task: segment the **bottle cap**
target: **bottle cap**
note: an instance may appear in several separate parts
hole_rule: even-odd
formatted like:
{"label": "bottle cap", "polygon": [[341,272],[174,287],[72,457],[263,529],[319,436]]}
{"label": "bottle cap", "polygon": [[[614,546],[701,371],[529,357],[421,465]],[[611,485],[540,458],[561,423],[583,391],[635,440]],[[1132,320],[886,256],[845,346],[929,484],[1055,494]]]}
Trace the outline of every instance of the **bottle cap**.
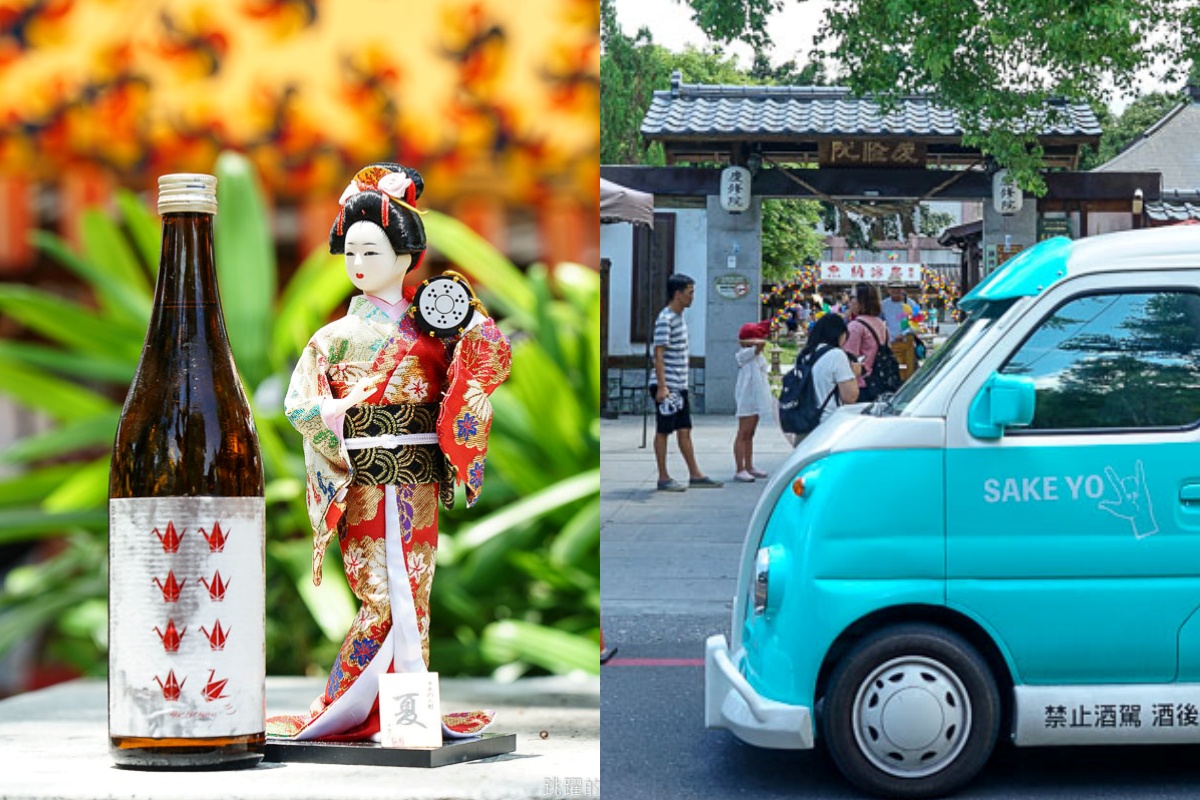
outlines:
{"label": "bottle cap", "polygon": [[185,212],[217,214],[216,188],[217,180],[213,175],[193,173],[173,173],[160,176],[158,180],[159,192],[157,207],[160,215]]}

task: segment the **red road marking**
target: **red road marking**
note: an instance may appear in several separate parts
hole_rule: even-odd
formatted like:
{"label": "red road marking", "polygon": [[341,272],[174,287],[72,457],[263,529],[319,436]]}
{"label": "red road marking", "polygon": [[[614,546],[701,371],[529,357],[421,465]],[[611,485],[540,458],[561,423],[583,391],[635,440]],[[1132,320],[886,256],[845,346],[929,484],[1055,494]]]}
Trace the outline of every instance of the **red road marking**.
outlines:
{"label": "red road marking", "polygon": [[704,665],[704,658],[689,659],[683,658],[618,658],[614,657],[605,663],[604,667],[621,666],[648,667],[696,667]]}

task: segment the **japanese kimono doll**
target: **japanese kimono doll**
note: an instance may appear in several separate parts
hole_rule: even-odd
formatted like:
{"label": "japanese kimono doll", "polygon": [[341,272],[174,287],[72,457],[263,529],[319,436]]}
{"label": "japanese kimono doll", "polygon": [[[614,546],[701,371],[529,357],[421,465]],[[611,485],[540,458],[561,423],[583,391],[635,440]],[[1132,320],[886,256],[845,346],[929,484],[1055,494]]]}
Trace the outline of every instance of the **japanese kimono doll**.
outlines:
{"label": "japanese kimono doll", "polygon": [[[313,702],[309,715],[270,718],[268,734],[304,740],[378,740],[378,678],[386,672],[424,672],[429,665],[429,604],[438,531],[437,506],[452,507],[456,482],[464,485],[468,508],[479,498],[492,411],[488,395],[509,375],[510,343],[476,301],[461,330],[443,339],[420,331],[409,309],[414,289],[402,286],[405,277],[423,258],[427,242],[416,203],[424,185],[417,171],[394,164],[375,164],[359,171],[341,197],[342,208],[330,232],[330,252],[344,255],[348,278],[363,293],[352,298],[346,316],[325,326],[312,337],[295,368],[285,400],[287,417],[302,435],[307,471],[307,504],[314,533],[313,581],[320,584],[324,552],[336,534],[347,580],[361,606],[330,673],[324,694]],[[477,735],[491,722],[491,711],[443,714],[443,735],[448,737]]]}

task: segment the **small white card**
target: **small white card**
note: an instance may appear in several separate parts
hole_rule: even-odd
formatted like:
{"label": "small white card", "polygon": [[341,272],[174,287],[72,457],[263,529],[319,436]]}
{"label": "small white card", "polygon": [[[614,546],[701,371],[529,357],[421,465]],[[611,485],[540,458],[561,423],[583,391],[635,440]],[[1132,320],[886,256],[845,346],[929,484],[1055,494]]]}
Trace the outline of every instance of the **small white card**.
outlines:
{"label": "small white card", "polygon": [[382,745],[386,747],[403,748],[439,747],[442,743],[442,731],[438,677],[436,672],[421,673],[390,673],[382,675],[379,680],[379,693]]}

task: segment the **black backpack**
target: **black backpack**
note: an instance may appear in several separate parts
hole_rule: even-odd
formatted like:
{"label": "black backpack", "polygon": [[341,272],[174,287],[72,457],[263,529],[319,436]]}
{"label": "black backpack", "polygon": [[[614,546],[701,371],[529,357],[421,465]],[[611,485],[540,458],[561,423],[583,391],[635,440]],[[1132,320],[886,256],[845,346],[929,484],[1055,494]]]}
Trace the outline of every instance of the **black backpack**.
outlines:
{"label": "black backpack", "polygon": [[808,357],[798,357],[794,369],[784,376],[779,401],[779,417],[782,430],[790,434],[804,434],[812,431],[820,422],[824,409],[837,391],[837,386],[823,402],[818,400],[813,378],[813,367],[832,347],[828,345],[821,345]]}
{"label": "black backpack", "polygon": [[897,359],[889,344],[882,342],[869,324],[859,321],[875,341],[877,345],[877,351],[871,371],[865,378],[866,399],[877,400],[886,394],[894,392],[899,389],[901,384],[900,367]]}

